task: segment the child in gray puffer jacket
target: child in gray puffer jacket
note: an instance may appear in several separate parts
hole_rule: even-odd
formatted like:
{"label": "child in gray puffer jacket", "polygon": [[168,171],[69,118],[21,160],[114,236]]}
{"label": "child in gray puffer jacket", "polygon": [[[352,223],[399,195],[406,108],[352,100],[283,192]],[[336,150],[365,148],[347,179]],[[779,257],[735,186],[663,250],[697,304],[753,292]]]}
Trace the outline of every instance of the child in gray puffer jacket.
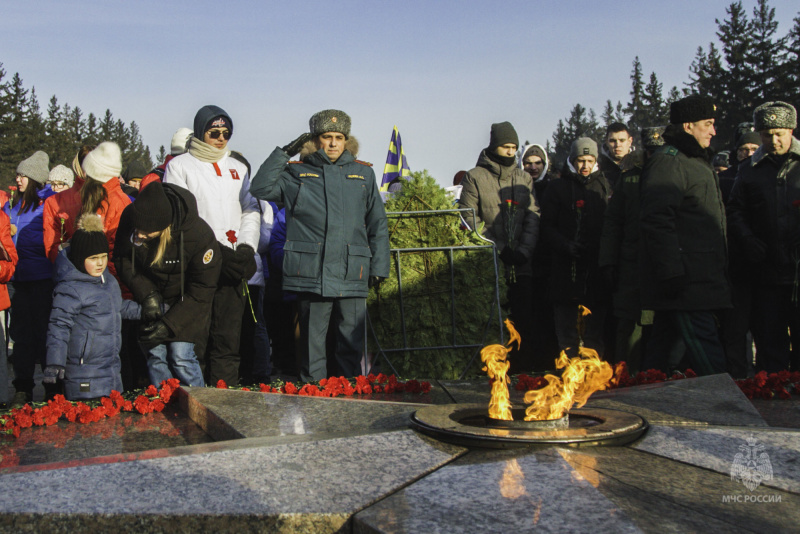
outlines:
{"label": "child in gray puffer jacket", "polygon": [[60,252],[55,263],[55,287],[47,341],[47,365],[44,372],[44,383],[55,383],[57,379],[63,379],[66,399],[71,400],[87,400],[108,396],[113,389],[122,392],[123,388],[120,375],[121,319],[140,319],[140,305],[122,298],[117,280],[107,272],[109,246],[100,216],[88,213],[82,217],[69,247]]}

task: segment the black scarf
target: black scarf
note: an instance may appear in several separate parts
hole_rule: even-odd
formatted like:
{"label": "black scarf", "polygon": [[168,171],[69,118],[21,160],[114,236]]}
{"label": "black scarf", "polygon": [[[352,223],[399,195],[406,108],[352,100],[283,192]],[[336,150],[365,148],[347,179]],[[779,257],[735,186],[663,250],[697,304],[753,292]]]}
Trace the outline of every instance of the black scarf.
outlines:
{"label": "black scarf", "polygon": [[666,142],[673,146],[686,155],[690,157],[696,157],[701,158],[711,163],[716,152],[711,147],[703,148],[693,136],[685,132],[681,124],[671,124],[667,126],[663,136]]}

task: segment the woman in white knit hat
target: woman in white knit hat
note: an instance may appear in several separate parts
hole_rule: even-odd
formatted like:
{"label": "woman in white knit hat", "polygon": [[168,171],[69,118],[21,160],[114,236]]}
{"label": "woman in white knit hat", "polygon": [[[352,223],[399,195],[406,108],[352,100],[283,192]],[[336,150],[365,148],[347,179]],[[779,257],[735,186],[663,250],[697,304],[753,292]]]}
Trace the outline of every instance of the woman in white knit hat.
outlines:
{"label": "woman in white knit hat", "polygon": [[[82,163],[82,167],[86,175],[86,180],[80,191],[81,203],[81,214],[94,213],[100,215],[103,219],[106,236],[109,242],[109,256],[113,255],[116,232],[121,214],[125,207],[131,203],[130,199],[122,190],[118,179],[122,171],[121,153],[118,144],[111,142],[102,142],[85,157]],[[118,278],[114,266],[110,262],[109,269],[113,275]],[[123,289],[124,298],[130,298],[130,294]]]}

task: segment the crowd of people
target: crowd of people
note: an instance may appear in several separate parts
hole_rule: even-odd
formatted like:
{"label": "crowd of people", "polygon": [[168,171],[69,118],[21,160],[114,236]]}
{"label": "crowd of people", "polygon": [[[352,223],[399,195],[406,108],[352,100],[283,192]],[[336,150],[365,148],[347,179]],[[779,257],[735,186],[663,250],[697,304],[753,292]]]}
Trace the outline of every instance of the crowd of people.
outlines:
{"label": "crowd of people", "polygon": [[[0,307],[10,315],[14,396],[9,395],[7,365],[0,366],[0,403],[19,405],[32,400],[36,364],[41,366],[46,397],[62,392],[71,400],[100,398],[113,390],[132,389],[175,377],[185,386],[264,381],[281,371],[311,382],[333,374],[351,376],[362,373],[367,293],[389,276],[389,239],[385,211],[371,165],[357,159],[358,146],[347,113],[330,109],[312,115],[308,131],[271,154],[252,177],[249,161],[227,147],[235,126],[231,116],[211,104],[198,110],[192,127],[176,131],[166,162],[149,172],[137,163],[123,170],[120,148],[112,141],[80,148],[70,168],[59,165],[50,170],[48,156],[40,150],[18,164],[14,196],[0,199]],[[633,133],[624,123],[609,124],[603,145],[585,137],[575,139],[563,169],[554,169],[542,144],[520,145],[516,129],[508,122],[492,124],[488,147],[481,151],[475,168],[457,173],[460,206],[472,209],[485,237],[494,242],[508,287],[508,310],[525,343],[510,355],[512,373],[550,370],[557,352],[591,348],[610,361],[626,361],[633,370],[691,368],[700,374],[727,372],[737,378],[762,370],[800,369],[794,340],[800,335],[800,143],[792,136],[798,122],[795,108],[783,102],[768,102],[755,109],[753,123],[741,126],[733,151],[739,162],[717,157],[711,147],[716,109],[711,98],[693,94],[671,104],[670,124]]]}
{"label": "crowd of people", "polygon": [[[389,275],[389,246],[386,218],[371,165],[355,159],[359,145],[350,134],[350,116],[339,110],[325,110],[310,117],[309,131],[273,153],[251,181],[251,166],[241,154],[226,148],[235,128],[232,118],[221,108],[209,104],[197,112],[192,129],[182,128],[174,134],[166,162],[150,172],[134,162],[123,171],[121,148],[111,141],[79,149],[70,169],[60,165],[50,170],[48,156],[40,150],[17,165],[16,192],[2,200],[0,223],[0,305],[10,315],[14,396],[8,389],[7,365],[0,366],[0,402],[17,406],[32,401],[36,364],[41,367],[46,398],[62,392],[69,400],[89,400],[173,378],[188,386],[268,382],[273,371],[272,347],[280,348],[282,371],[309,381],[328,377],[327,354],[331,355],[333,373],[349,376],[361,374],[367,291]],[[336,341],[328,348],[328,325]],[[288,161],[301,152],[302,161]]]}
{"label": "crowd of people", "polygon": [[797,111],[785,102],[766,102],[753,110],[753,123],[740,124],[733,149],[738,163],[716,158],[712,147],[716,108],[711,98],[693,94],[671,104],[669,125],[642,129],[640,148],[634,151],[634,132],[621,122],[608,125],[603,146],[584,136],[573,141],[564,169],[553,171],[541,144],[519,148],[518,135],[510,123],[492,124],[489,146],[480,153],[476,168],[456,175],[462,207],[473,209],[486,237],[494,241],[505,269],[510,314],[525,344],[509,356],[512,372],[544,371],[552,367],[553,355],[563,350],[573,353],[581,346],[594,350],[609,361],[625,361],[632,370],[660,369],[666,371],[691,368],[700,375],[727,372],[738,379],[762,371],[800,370],[800,306],[800,142],[792,136],[797,124]]}

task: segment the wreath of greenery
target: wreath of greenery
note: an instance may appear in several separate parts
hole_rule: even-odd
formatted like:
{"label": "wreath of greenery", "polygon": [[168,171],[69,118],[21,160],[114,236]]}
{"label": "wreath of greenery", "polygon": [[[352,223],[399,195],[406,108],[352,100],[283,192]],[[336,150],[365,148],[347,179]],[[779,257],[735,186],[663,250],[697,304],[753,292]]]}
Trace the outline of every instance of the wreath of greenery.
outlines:
{"label": "wreath of greenery", "polygon": [[[491,244],[474,233],[463,228],[458,212],[449,211],[457,207],[451,194],[437,184],[427,171],[412,173],[411,179],[402,181],[402,189],[390,195],[385,204],[392,252],[390,277],[381,284],[378,291],[371,290],[368,302],[371,330],[369,337],[369,350],[376,354],[379,350],[427,347],[450,347],[454,345],[479,345],[473,348],[442,348],[385,353],[400,376],[451,379],[459,378],[471,360],[467,376],[482,375],[480,358],[473,358],[483,345],[499,342],[501,329],[496,302],[497,279],[492,248],[466,248]],[[452,247],[453,268],[451,275],[449,250],[413,251],[403,249]],[[505,295],[505,286],[500,276],[500,295]],[[417,214],[406,212],[431,211],[435,213]],[[403,333],[403,317],[405,321],[405,343]]]}

